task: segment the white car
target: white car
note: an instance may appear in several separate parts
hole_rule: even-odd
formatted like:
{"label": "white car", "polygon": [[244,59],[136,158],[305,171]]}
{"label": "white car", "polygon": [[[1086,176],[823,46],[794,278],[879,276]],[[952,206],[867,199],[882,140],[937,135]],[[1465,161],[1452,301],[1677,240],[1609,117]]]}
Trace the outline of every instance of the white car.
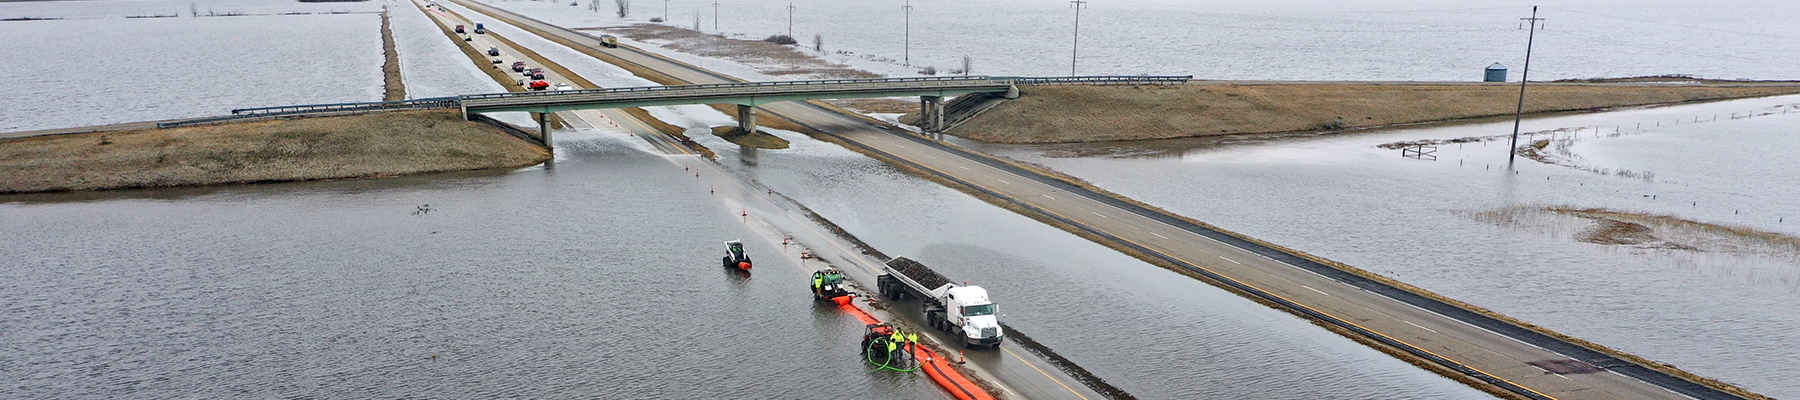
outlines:
{"label": "white car", "polygon": [[555,86],[555,91],[562,91],[575,90],[572,86],[566,83],[560,83]]}

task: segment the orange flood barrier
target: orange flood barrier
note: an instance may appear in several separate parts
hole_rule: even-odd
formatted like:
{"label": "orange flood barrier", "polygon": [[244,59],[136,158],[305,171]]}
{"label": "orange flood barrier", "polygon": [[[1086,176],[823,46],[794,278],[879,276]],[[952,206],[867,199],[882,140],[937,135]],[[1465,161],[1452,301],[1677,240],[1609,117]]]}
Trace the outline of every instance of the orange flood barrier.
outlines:
{"label": "orange flood barrier", "polygon": [[[990,395],[951,367],[948,360],[921,346],[911,346],[914,358],[918,360],[923,364],[920,369],[936,383],[948,391],[959,400],[993,400]],[[840,308],[858,319],[866,325],[881,323],[878,319],[852,304],[853,296],[840,296],[832,299]]]}

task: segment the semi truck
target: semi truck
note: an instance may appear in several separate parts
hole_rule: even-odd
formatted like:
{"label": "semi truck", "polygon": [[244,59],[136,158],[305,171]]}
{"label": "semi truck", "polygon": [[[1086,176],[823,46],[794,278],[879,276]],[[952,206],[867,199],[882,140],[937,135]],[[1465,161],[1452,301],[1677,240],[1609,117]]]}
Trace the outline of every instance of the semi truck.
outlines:
{"label": "semi truck", "polygon": [[616,37],[611,35],[601,35],[599,38],[599,44],[604,47],[613,48],[618,48],[618,42]]}
{"label": "semi truck", "polygon": [[921,300],[921,308],[928,324],[935,329],[956,335],[965,347],[994,349],[1000,346],[1004,338],[1004,333],[998,323],[995,304],[990,301],[987,291],[979,286],[959,285],[950,281],[918,262],[902,257],[895,257],[884,265],[882,274],[876,278],[879,292],[891,302],[913,298]]}
{"label": "semi truck", "polygon": [[478,21],[473,24],[475,25],[474,32],[477,34],[485,34],[486,31],[483,23]]}

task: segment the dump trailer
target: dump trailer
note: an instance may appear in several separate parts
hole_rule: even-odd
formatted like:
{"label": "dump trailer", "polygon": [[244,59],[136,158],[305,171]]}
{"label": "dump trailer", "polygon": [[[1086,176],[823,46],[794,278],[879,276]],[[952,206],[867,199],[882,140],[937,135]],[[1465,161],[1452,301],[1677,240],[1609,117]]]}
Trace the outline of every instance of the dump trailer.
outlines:
{"label": "dump trailer", "polygon": [[604,47],[613,48],[618,48],[618,42],[616,37],[611,35],[601,35],[599,38],[599,44]]}
{"label": "dump trailer", "polygon": [[1003,340],[1003,332],[997,321],[996,306],[990,301],[986,290],[978,286],[957,285],[922,264],[903,257],[897,257],[887,262],[877,280],[878,288],[881,294],[891,301],[897,301],[915,297],[922,302],[922,309],[927,323],[935,329],[951,333],[960,338],[964,346],[972,348],[998,348]]}

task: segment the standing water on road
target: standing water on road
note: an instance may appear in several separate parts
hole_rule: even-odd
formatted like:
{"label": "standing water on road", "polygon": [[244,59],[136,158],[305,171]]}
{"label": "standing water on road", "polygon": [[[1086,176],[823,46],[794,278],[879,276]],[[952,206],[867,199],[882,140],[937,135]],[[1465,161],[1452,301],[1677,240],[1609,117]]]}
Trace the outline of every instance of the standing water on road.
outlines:
{"label": "standing water on road", "polygon": [[[754,236],[676,161],[644,153],[620,139],[562,131],[558,161],[551,168],[431,175],[391,179],[0,197],[0,283],[0,398],[376,398],[427,397],[764,398],[944,398],[943,392],[920,376],[868,372],[853,352],[863,326],[834,308],[817,307],[803,287],[808,272],[782,257],[761,257],[748,277],[721,269],[722,241]],[[780,253],[764,241],[746,240],[751,255]]]}
{"label": "standing water on road", "polygon": [[722,154],[721,164],[793,198],[884,253],[917,259],[949,278],[988,288],[1004,321],[1100,377],[1139,398],[1429,398],[1492,398],[1486,394],[1423,370],[1294,317],[1186,277],[1143,262],[1081,238],[839,147],[798,134],[774,131],[792,144],[787,150],[745,150],[716,137],[702,134],[694,138]]}
{"label": "standing water on road", "polygon": [[[1792,111],[1800,96],[1780,97],[1525,120],[1524,132],[1557,131],[1521,138],[1521,145],[1543,139],[1551,151],[1566,143],[1570,166],[1548,165],[1521,156],[1516,173],[1505,170],[1512,120],[1441,127],[1268,140],[1241,137],[1063,145],[993,145],[956,141],[971,148],[1046,166],[1117,193],[1226,229],[1358,267],[1529,322],[1779,398],[1800,397],[1800,363],[1800,318],[1800,248],[1790,237],[1800,235],[1800,184],[1792,176],[1800,164],[1800,112]],[[1439,144],[1436,161],[1404,158],[1401,150],[1376,147],[1390,142],[1496,136],[1498,140]],[[1663,216],[1788,235],[1788,241],[1665,220]],[[1639,219],[1548,212],[1551,207],[1600,208],[1647,216]],[[1646,234],[1606,238],[1608,223],[1631,227],[1619,221],[1647,224]]]}

